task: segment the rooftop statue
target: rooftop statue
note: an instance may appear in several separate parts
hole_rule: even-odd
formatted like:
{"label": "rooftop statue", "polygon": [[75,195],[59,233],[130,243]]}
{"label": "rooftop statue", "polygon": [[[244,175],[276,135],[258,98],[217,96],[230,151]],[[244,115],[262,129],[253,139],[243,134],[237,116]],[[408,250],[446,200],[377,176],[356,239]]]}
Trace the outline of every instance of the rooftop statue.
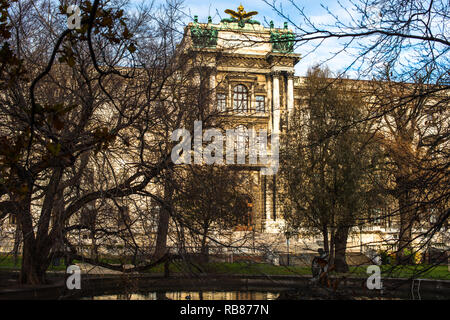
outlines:
{"label": "rooftop statue", "polygon": [[295,37],[294,33],[288,30],[288,25],[286,21],[284,24],[284,29],[274,29],[273,21],[270,22],[271,33],[270,38],[273,45],[273,52],[289,53],[293,53],[294,49]]}
{"label": "rooftop statue", "polygon": [[194,46],[198,48],[212,48],[217,45],[218,31],[215,27],[211,26],[212,21],[211,17],[208,17],[208,25],[202,25],[198,24],[198,16],[194,16],[194,24],[191,28],[191,35],[193,42]]}
{"label": "rooftop statue", "polygon": [[258,12],[257,11],[253,11],[249,12],[244,11],[244,6],[243,8],[242,4],[237,8],[237,12],[233,10],[229,9],[225,10],[224,12],[228,14],[233,18],[229,19],[222,19],[225,20],[232,20],[230,21],[235,22],[237,21],[240,27],[244,27],[245,23],[255,23],[257,22],[250,19],[253,16],[258,14]]}

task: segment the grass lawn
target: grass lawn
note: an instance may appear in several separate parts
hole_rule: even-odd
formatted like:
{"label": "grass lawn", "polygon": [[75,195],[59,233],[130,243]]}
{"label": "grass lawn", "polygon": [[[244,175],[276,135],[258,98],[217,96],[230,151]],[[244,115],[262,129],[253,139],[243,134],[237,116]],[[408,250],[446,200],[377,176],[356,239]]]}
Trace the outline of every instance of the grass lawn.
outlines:
{"label": "grass lawn", "polygon": [[[234,262],[236,263],[209,263],[200,267],[202,271],[207,273],[222,274],[231,274],[254,275],[307,275],[311,273],[308,267],[304,267],[292,266],[293,267],[275,266],[270,264],[256,263]],[[189,265],[182,263],[174,263],[170,265],[170,272],[176,273],[189,272]],[[150,269],[146,272],[153,273],[164,273],[164,266],[161,264]],[[191,267],[194,272],[199,272],[195,267]]]}
{"label": "grass lawn", "polygon": [[[18,261],[16,267],[14,264],[14,257],[11,255],[0,254],[0,270],[5,269],[20,269],[21,267],[21,256],[19,256]],[[60,266],[56,266],[50,265],[50,267],[46,270],[51,271],[57,271],[66,270],[66,266],[64,264],[64,259],[60,258]],[[115,264],[119,264],[122,262],[118,259],[108,258],[102,258],[101,261],[105,263]],[[75,260],[73,260],[74,263],[78,263],[81,261]],[[131,263],[130,261],[126,261],[127,264]]]}
{"label": "grass lawn", "polygon": [[[16,267],[14,264],[14,258],[12,255],[8,255],[0,254],[0,270],[19,270],[21,267],[21,256],[19,256]],[[55,266],[51,265],[48,269],[50,271],[66,270],[66,268],[63,264],[63,260],[61,258],[61,263],[59,266]]]}
{"label": "grass lawn", "polygon": [[[311,271],[310,267],[298,266],[278,266],[262,263],[236,262],[234,263],[209,263],[200,267],[202,271],[207,273],[222,274],[259,275],[310,275]],[[382,268],[382,276],[392,278],[409,278],[413,276],[417,278],[450,280],[450,273],[447,266],[436,266],[432,267],[425,265],[397,266],[385,265],[380,267]],[[4,255],[0,254],[0,270],[16,270],[21,268],[21,260],[19,256],[17,266],[14,266],[14,258],[10,255]],[[356,277],[368,277],[366,270],[367,266],[351,266],[349,271],[345,276]],[[190,269],[185,263],[170,263],[170,273],[189,273]],[[147,270],[147,273],[164,273],[164,266],[162,264]],[[57,266],[50,265],[48,271],[62,271],[66,269],[61,258],[61,265]],[[105,262],[114,263],[120,262],[113,259],[104,259]],[[200,270],[192,266],[190,271],[198,273]]]}
{"label": "grass lawn", "polygon": [[[275,266],[270,264],[256,263],[236,262],[234,263],[210,263],[203,267],[204,272],[220,274],[262,275],[311,275],[311,271],[310,267],[294,266]],[[401,266],[393,266],[387,265],[381,267],[382,271],[382,276],[392,278],[409,278],[413,276],[416,278],[437,279],[443,279],[450,280],[450,273],[447,266],[436,266],[432,267],[425,265]],[[366,270],[367,266],[359,266],[357,267],[350,267],[350,271],[345,276],[362,277],[368,277]],[[187,272],[188,268],[185,264],[170,264],[170,272],[176,273]],[[151,273],[164,273],[163,265],[159,265],[147,271]]]}
{"label": "grass lawn", "polygon": [[[410,278],[410,277],[426,279],[437,279],[450,280],[450,273],[448,270],[448,266],[442,265],[438,266],[420,265],[394,266],[392,265],[381,265],[382,272],[382,276],[392,278]],[[362,267],[350,267],[352,273],[358,276],[368,276],[366,272],[366,267],[360,266]]]}

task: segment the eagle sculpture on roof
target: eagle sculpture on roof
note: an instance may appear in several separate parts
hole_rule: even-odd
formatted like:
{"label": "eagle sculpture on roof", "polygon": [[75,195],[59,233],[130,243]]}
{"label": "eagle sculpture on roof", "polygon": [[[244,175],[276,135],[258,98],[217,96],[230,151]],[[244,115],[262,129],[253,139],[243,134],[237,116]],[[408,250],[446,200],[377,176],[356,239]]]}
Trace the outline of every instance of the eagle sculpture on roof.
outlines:
{"label": "eagle sculpture on roof", "polygon": [[230,15],[237,20],[240,24],[245,21],[250,19],[250,17],[251,17],[258,14],[258,12],[257,11],[253,11],[246,13],[248,12],[244,11],[244,6],[243,8],[242,4],[236,9],[238,10],[237,12],[233,10],[229,9],[225,10],[225,14],[226,13]]}

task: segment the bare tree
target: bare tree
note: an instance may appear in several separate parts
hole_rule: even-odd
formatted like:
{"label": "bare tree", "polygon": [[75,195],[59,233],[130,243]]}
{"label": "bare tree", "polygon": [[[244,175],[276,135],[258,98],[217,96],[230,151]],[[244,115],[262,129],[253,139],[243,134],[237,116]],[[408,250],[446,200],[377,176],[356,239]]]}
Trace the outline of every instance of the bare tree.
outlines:
{"label": "bare tree", "polygon": [[398,206],[399,226],[398,263],[411,263],[404,258],[403,252],[407,250],[411,251],[415,238],[412,233],[413,229],[427,228],[425,235],[426,242],[430,241],[435,232],[430,232],[429,223],[434,213],[435,223],[440,222],[435,227],[439,230],[442,222],[449,218],[445,209],[448,205],[448,181],[445,173],[448,169],[448,138],[448,124],[446,120],[447,106],[440,95],[430,96],[426,78],[432,75],[428,73],[417,77],[414,84],[390,81],[388,70],[385,74],[386,81],[372,83],[377,94],[375,103],[380,112],[385,112],[379,123],[378,139],[386,153],[385,175],[389,180],[385,187],[386,191],[397,200]]}
{"label": "bare tree", "polygon": [[350,125],[364,118],[369,109],[362,99],[362,95],[354,91],[345,79],[337,81],[330,79],[330,72],[316,67],[309,70],[304,89],[305,96],[304,105],[296,109],[292,124],[282,144],[280,175],[284,185],[284,215],[294,229],[303,228],[314,234],[318,233],[322,235],[326,253],[330,255],[330,265],[334,265],[337,271],[343,272],[348,271],[346,256],[347,239],[351,229],[359,223],[369,208],[380,201],[380,190],[377,186],[378,174],[376,169],[382,158],[374,142],[372,124],[364,121],[358,125]]}
{"label": "bare tree", "polygon": [[245,175],[232,168],[211,166],[190,166],[181,174],[179,184],[174,201],[175,213],[175,218],[180,224],[187,226],[193,246],[198,244],[203,261],[207,262],[208,256],[208,242],[210,238],[218,241],[212,245],[220,244],[221,237],[224,233],[240,224],[249,225],[247,213],[248,209],[247,204],[242,198]]}
{"label": "bare tree", "polygon": [[[314,54],[318,48],[332,41],[338,42],[339,49],[330,53],[330,60],[341,54],[353,54],[354,58],[344,69],[356,72],[357,77],[374,81],[360,86],[368,101],[372,101],[372,111],[352,125],[358,126],[361,121],[372,122],[378,120],[380,125],[378,135],[380,145],[386,153],[386,175],[389,179],[384,185],[388,194],[396,199],[396,208],[390,215],[398,218],[400,224],[398,250],[399,262],[406,263],[402,257],[404,249],[410,248],[413,242],[422,238],[426,239],[415,250],[423,249],[448,219],[449,190],[448,185],[448,144],[450,135],[448,117],[449,94],[448,52],[449,48],[448,29],[449,5],[447,1],[385,0],[360,0],[348,4],[338,3],[338,10],[322,5],[324,14],[330,18],[324,23],[318,23],[309,18],[307,11],[294,1],[288,0],[288,4],[296,9],[297,15],[288,14],[280,1],[266,2],[279,14],[295,26],[296,40],[299,49],[305,48],[306,44],[311,45],[304,54]],[[426,231],[414,236],[411,230],[426,226]],[[434,223],[429,224],[431,211],[435,213]]]}
{"label": "bare tree", "polygon": [[[167,97],[177,89],[181,92],[199,92],[199,86],[191,81],[183,82],[173,74],[187,64],[188,57],[176,53],[176,45],[179,34],[175,27],[178,2],[174,2],[157,10],[143,7],[131,14],[124,10],[128,5],[127,1],[81,1],[81,29],[67,29],[64,1],[59,8],[53,1],[19,1],[7,10],[12,31],[10,46],[27,72],[27,79],[18,76],[7,68],[1,82],[6,85],[1,97],[2,170],[1,193],[1,213],[16,216],[23,236],[23,259],[21,275],[21,283],[38,284],[45,282],[45,272],[53,257],[64,254],[60,247],[70,247],[70,259],[79,259],[123,271],[123,266],[116,266],[91,258],[78,250],[75,240],[86,229],[99,244],[119,239],[137,256],[143,245],[137,230],[145,230],[145,215],[137,216],[128,213],[149,193],[157,195],[159,191],[157,177],[164,177],[173,165],[170,158],[170,151],[174,142],[169,139],[171,131],[179,127],[194,115],[210,111],[201,104],[178,103]],[[153,261],[130,270],[140,270],[159,261]],[[82,216],[85,211],[96,211],[91,219]]]}

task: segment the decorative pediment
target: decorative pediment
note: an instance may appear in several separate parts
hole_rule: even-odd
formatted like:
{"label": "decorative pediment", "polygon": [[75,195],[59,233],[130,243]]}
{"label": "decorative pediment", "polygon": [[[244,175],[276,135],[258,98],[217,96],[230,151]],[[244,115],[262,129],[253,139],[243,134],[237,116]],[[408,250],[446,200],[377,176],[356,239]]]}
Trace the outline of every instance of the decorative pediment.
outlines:
{"label": "decorative pediment", "polygon": [[257,58],[241,56],[233,56],[235,57],[231,57],[224,59],[221,63],[222,66],[229,66],[246,68],[251,69],[265,69],[269,67],[269,66],[267,62],[264,58]]}
{"label": "decorative pediment", "polygon": [[252,83],[257,81],[257,77],[256,76],[252,76],[245,74],[234,74],[234,73],[226,76],[227,81],[231,83],[246,82],[252,82]]}

